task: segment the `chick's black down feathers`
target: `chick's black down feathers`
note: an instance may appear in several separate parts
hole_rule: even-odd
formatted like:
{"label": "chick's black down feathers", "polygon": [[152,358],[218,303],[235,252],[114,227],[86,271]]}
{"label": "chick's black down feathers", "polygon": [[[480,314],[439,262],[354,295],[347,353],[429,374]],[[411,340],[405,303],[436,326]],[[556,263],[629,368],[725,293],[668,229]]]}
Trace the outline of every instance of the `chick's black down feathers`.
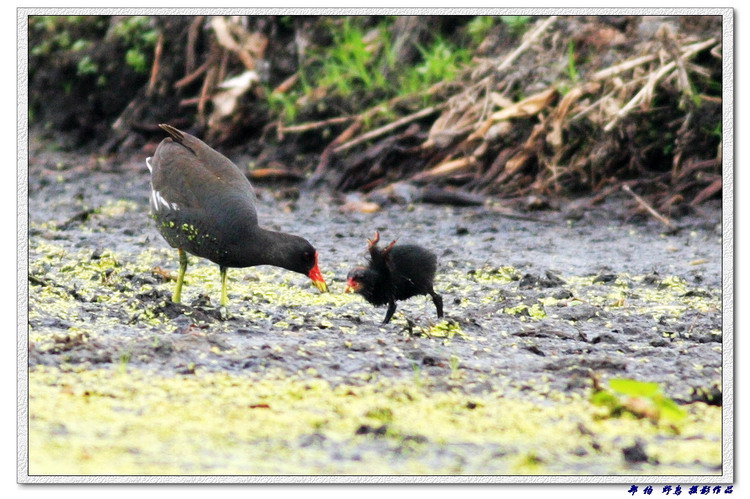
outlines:
{"label": "chick's black down feathers", "polygon": [[367,267],[356,267],[348,274],[348,288],[360,294],[370,303],[377,306],[388,304],[388,308],[383,324],[388,323],[396,309],[396,302],[420,295],[430,295],[436,308],[438,317],[443,317],[442,297],[434,291],[434,279],[437,268],[437,257],[430,251],[418,245],[396,245],[394,241],[382,249],[378,247],[379,235],[377,232],[368,247],[370,256]]}

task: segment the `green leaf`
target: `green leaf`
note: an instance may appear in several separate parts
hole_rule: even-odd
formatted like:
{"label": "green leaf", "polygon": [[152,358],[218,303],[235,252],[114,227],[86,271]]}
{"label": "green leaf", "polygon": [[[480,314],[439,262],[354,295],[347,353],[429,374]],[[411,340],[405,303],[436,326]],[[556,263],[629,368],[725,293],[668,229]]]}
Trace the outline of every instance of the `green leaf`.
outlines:
{"label": "green leaf", "polygon": [[641,397],[652,398],[661,393],[658,383],[648,382],[643,382],[631,379],[623,378],[614,378],[609,380],[609,386],[614,390],[622,394],[637,397]]}
{"label": "green leaf", "polygon": [[139,50],[135,48],[130,48],[127,52],[125,57],[127,65],[133,68],[136,72],[141,73],[145,73],[147,68],[146,60],[146,56]]}
{"label": "green leaf", "polygon": [[98,71],[98,65],[87,55],[82,58],[78,63],[77,68],[77,74],[79,75],[96,74]]}
{"label": "green leaf", "polygon": [[672,400],[667,397],[660,396],[655,400],[656,404],[659,409],[661,417],[672,422],[678,422],[684,419],[687,415],[686,411],[680,407]]}
{"label": "green leaf", "polygon": [[604,407],[615,408],[620,405],[618,398],[611,393],[607,391],[600,391],[593,394],[591,398],[591,403],[595,405]]}

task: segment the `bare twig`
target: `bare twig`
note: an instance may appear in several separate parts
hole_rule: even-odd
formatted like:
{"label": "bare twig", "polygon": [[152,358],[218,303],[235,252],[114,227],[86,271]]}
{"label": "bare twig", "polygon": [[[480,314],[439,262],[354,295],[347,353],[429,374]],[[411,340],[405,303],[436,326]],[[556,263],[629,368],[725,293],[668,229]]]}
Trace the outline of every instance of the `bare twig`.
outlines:
{"label": "bare twig", "polygon": [[556,21],[558,16],[551,16],[536,27],[534,31],[529,35],[525,39],[519,47],[515,50],[500,63],[497,69],[499,71],[503,71],[512,65],[514,61],[540,38],[543,33]]}
{"label": "bare twig", "polygon": [[[615,116],[604,128],[605,133],[611,131],[621,119],[629,113],[633,109],[645,101],[648,95],[652,95],[654,89],[657,84],[665,76],[673,71],[678,64],[674,61],[663,66],[657,71],[649,76],[648,80],[638,93],[624,106],[617,112]],[[689,46],[687,46],[680,59],[687,59],[701,51],[714,45],[716,41],[715,37]]]}
{"label": "bare twig", "polygon": [[[605,80],[613,76],[647,63],[656,60],[657,56],[653,54],[632,59],[599,71],[593,74],[591,78],[593,81]],[[694,49],[695,45],[692,45],[680,48],[683,53],[691,51]],[[700,42],[701,45],[706,42]]]}
{"label": "bare twig", "polygon": [[313,178],[318,179],[322,177],[330,162],[335,149],[338,145],[348,140],[359,131],[363,123],[362,117],[358,117],[356,120],[325,148],[321,155],[320,160],[313,175]]}
{"label": "bare twig", "polygon": [[605,133],[611,131],[623,117],[627,115],[633,109],[647,100],[647,96],[652,95],[653,90],[658,82],[667,74],[673,70],[676,64],[673,62],[664,66],[654,73],[650,75],[647,82],[631,100],[617,112],[615,116],[604,128]]}
{"label": "bare twig", "polygon": [[709,170],[711,169],[715,169],[720,166],[720,162],[716,158],[712,158],[707,160],[695,161],[681,168],[678,175],[674,180],[679,180],[684,178],[693,173],[697,170],[705,169]]}
{"label": "bare twig", "polygon": [[334,152],[338,153],[344,151],[369,140],[385,134],[403,125],[430,115],[431,114],[445,107],[442,105],[438,106],[431,106],[397,120],[379,128],[366,133],[335,148]]}
{"label": "bare twig", "polygon": [[206,74],[200,94],[198,102],[198,115],[199,121],[203,124],[205,124],[205,110],[206,104],[209,98],[209,95],[214,86],[214,79],[217,71],[216,67],[211,67]]}
{"label": "bare twig", "polygon": [[645,55],[631,60],[625,61],[621,63],[599,71],[592,75],[591,79],[595,81],[606,80],[615,75],[649,62],[656,60],[656,55]]}
{"label": "bare twig", "polygon": [[196,97],[193,97],[180,100],[179,105],[181,107],[186,107],[196,105],[200,102],[200,96]]}
{"label": "bare twig", "polygon": [[[619,183],[606,187],[601,190],[594,196],[587,200],[586,199],[585,206],[591,207],[600,203],[610,195],[618,190],[623,189],[623,184]],[[638,181],[627,181],[623,183],[630,185],[636,183]]]}
{"label": "bare twig", "polygon": [[294,73],[275,88],[272,93],[285,93],[289,91],[296,83],[299,79],[299,73]]}
{"label": "bare twig", "polygon": [[474,184],[481,192],[486,192],[490,187],[493,181],[503,170],[508,159],[512,157],[520,150],[520,146],[510,147],[504,149],[498,154],[493,162],[481,178],[477,179]]}
{"label": "bare twig", "polygon": [[477,163],[476,159],[472,156],[469,156],[445,162],[432,168],[429,170],[421,172],[413,176],[412,180],[417,181],[421,181],[449,175],[462,170]]}
{"label": "bare twig", "polygon": [[662,44],[677,66],[677,71],[679,87],[680,91],[688,98],[692,98],[694,91],[690,84],[690,81],[686,67],[685,60],[681,57],[680,50],[680,46],[674,33],[666,22],[658,30],[657,35],[660,39]]}
{"label": "bare twig", "polygon": [[336,117],[321,121],[304,123],[299,125],[287,126],[279,125],[278,130],[280,134],[289,133],[300,133],[337,124],[348,122],[356,118],[353,116],[343,116],[341,117]]}
{"label": "bare twig", "polygon": [[187,76],[192,73],[196,65],[196,58],[195,49],[198,37],[200,33],[200,28],[204,20],[205,16],[196,16],[193,20],[188,30],[186,50],[186,63],[185,72]]}
{"label": "bare twig", "polygon": [[230,53],[226,50],[221,50],[222,54],[221,59],[219,66],[218,75],[215,80],[218,82],[222,82],[225,80],[227,73],[229,61],[229,57]]}
{"label": "bare twig", "polygon": [[602,104],[605,100],[609,98],[614,94],[614,90],[597,99],[569,119],[568,124],[572,123],[581,118],[585,116],[594,109]]}
{"label": "bare twig", "polygon": [[150,77],[149,82],[146,93],[147,96],[151,96],[157,83],[157,79],[162,55],[163,51],[164,37],[163,32],[160,31],[158,37],[154,51],[154,60]]}
{"label": "bare twig", "polygon": [[671,230],[675,230],[676,228],[670,219],[660,214],[646,201],[632,190],[628,184],[623,184],[622,189],[624,191],[631,195],[644,209],[656,219],[666,226]]}
{"label": "bare twig", "polygon": [[184,87],[188,85],[200,77],[209,67],[213,62],[210,58],[202,64],[196,70],[182,78],[173,84],[174,89],[178,89]]}
{"label": "bare twig", "polygon": [[722,189],[723,182],[721,178],[717,178],[697,195],[690,204],[691,206],[695,206],[701,203],[708,198]]}
{"label": "bare twig", "polygon": [[557,96],[559,91],[554,87],[549,87],[543,91],[528,97],[507,107],[495,112],[491,115],[472,132],[464,141],[462,145],[472,142],[478,139],[484,139],[490,128],[498,121],[507,120],[514,118],[524,118],[538,114],[542,110],[546,109]]}
{"label": "bare twig", "polygon": [[251,180],[270,179],[289,179],[297,181],[302,180],[303,176],[301,174],[285,168],[260,168],[249,171],[247,175]]}

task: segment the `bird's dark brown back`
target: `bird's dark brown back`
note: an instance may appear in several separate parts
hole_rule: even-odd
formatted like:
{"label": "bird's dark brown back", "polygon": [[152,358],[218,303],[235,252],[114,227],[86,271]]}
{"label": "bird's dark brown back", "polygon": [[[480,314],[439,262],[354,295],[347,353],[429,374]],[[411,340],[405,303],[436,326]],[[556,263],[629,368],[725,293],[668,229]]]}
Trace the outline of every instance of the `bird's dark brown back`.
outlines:
{"label": "bird's dark brown back", "polygon": [[255,209],[256,199],[253,188],[246,176],[227,158],[197,138],[169,127],[172,138],[165,138],[157,148],[152,159],[152,187],[164,197],[184,209],[194,209],[203,211],[208,217],[224,219],[229,215],[245,221],[244,225],[257,225],[257,215]]}

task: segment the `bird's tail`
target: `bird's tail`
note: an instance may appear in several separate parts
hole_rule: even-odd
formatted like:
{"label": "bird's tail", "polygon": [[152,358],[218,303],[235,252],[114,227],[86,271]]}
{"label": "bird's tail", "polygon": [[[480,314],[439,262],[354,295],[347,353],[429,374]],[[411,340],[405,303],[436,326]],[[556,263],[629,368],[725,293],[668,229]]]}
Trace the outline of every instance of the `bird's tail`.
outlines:
{"label": "bird's tail", "polygon": [[175,141],[179,143],[183,143],[184,139],[184,134],[179,130],[167,124],[159,124],[158,126],[172,137]]}
{"label": "bird's tail", "polygon": [[158,126],[167,133],[168,133],[173,140],[177,143],[181,145],[189,150],[195,155],[195,150],[188,145],[185,134],[181,131],[167,124],[159,124]]}

